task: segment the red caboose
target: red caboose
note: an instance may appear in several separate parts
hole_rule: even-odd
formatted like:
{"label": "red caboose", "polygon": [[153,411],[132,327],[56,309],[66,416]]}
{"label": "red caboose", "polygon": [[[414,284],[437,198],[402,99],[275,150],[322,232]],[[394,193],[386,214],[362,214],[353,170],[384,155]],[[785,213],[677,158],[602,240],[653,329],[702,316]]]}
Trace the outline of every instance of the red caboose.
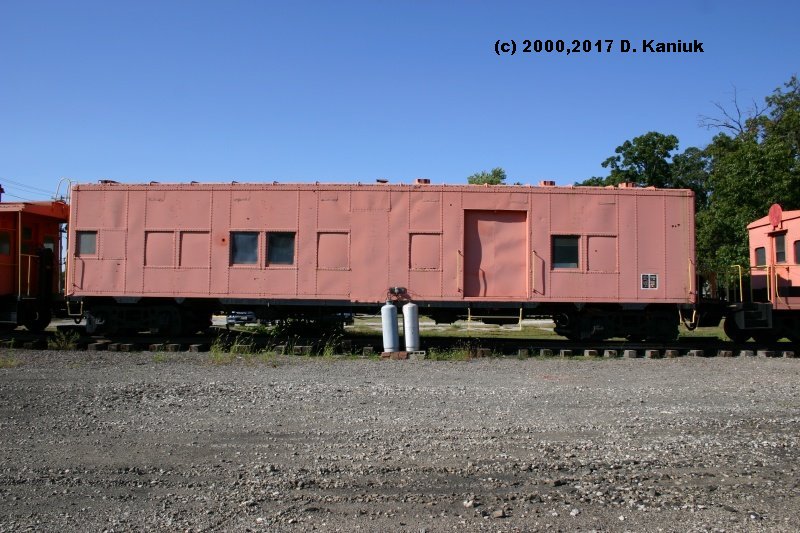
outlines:
{"label": "red caboose", "polygon": [[67,222],[69,209],[66,203],[58,201],[45,202],[24,202],[0,203],[0,327],[11,329],[23,324],[30,330],[39,331],[49,325],[54,297],[59,293],[60,275],[58,265],[61,255],[60,225]]}
{"label": "red caboose", "polygon": [[694,207],[692,191],[627,188],[496,186],[277,184],[169,184],[129,185],[105,183],[73,187],[66,293],[84,304],[89,329],[126,327],[169,330],[202,328],[217,309],[250,308],[262,317],[377,310],[391,292],[416,301],[422,313],[444,322],[469,314],[498,320],[512,316],[553,316],[559,333],[574,338],[673,338],[677,335],[678,309],[695,305],[694,238]]}
{"label": "red caboose", "polygon": [[732,314],[725,322],[726,332],[731,339],[742,342],[751,336],[759,342],[770,343],[786,336],[794,342],[800,342],[800,210],[784,211],[777,203],[771,207],[768,215],[747,225],[749,236],[751,291],[749,301],[735,305]]}

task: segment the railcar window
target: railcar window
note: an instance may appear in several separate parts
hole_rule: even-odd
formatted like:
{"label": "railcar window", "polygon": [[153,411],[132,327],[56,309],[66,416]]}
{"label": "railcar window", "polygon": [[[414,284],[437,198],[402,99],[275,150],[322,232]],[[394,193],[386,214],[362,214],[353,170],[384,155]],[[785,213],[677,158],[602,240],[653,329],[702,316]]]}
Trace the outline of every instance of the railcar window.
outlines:
{"label": "railcar window", "polygon": [[81,256],[89,256],[97,254],[97,231],[78,231],[76,234],[77,245],[76,250],[76,255]]}
{"label": "railcar window", "polygon": [[295,232],[267,232],[267,261],[268,265],[294,265],[295,237]]}
{"label": "railcar window", "polygon": [[776,263],[786,263],[785,239],[785,235],[781,234],[775,236]]}
{"label": "railcar window", "polygon": [[800,264],[800,240],[796,241],[794,241],[794,260],[795,264]]}
{"label": "railcar window", "polygon": [[10,255],[11,251],[10,240],[10,235],[5,232],[0,232],[0,255]]}
{"label": "railcar window", "polygon": [[759,247],[755,249],[755,256],[756,266],[762,266],[766,265],[766,252],[764,247]]}
{"label": "railcar window", "polygon": [[43,240],[43,247],[52,251],[55,251],[55,238],[51,236],[45,236]]}
{"label": "railcar window", "polygon": [[553,236],[552,240],[553,246],[552,259],[553,268],[578,268],[579,260],[579,246],[580,236]]}
{"label": "railcar window", "polygon": [[231,264],[258,264],[258,232],[231,232]]}

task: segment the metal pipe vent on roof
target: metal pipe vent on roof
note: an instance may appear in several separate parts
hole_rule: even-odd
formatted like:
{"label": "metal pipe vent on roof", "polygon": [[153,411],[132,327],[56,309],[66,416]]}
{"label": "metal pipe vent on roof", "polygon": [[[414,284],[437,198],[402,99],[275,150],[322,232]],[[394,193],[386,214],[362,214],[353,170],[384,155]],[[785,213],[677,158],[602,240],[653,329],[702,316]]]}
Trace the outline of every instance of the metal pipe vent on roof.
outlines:
{"label": "metal pipe vent on roof", "polygon": [[539,182],[539,186],[544,187],[552,187],[556,186],[556,185],[555,181],[551,180],[543,180]]}
{"label": "metal pipe vent on roof", "polygon": [[428,178],[417,178],[414,180],[414,184],[417,185],[425,185],[430,184],[430,179]]}

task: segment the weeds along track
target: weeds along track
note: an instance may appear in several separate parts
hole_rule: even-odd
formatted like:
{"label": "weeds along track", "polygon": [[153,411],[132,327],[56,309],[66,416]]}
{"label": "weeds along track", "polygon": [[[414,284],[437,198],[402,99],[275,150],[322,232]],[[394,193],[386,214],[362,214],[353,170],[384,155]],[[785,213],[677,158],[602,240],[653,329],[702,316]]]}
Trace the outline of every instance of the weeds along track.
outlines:
{"label": "weeds along track", "polygon": [[[69,350],[132,352],[204,352],[238,354],[268,354],[314,356],[380,356],[382,349],[382,340],[379,335],[358,333],[335,333],[317,337],[293,335],[289,336],[277,336],[260,331],[232,330],[213,328],[209,334],[174,337],[144,334],[104,336],[90,336],[79,326],[61,326],[54,332],[32,333],[22,330],[6,332],[0,337],[0,349]],[[574,342],[564,339],[491,336],[482,336],[480,331],[473,331],[461,336],[422,336],[422,347],[426,357],[432,359],[464,359],[499,356],[534,357],[623,357],[669,358],[688,356],[715,357],[755,356],[778,357],[794,357],[800,353],[797,346],[790,343],[765,344],[752,342],[739,344],[722,341],[715,337],[685,337],[671,343],[651,343],[620,340]]]}

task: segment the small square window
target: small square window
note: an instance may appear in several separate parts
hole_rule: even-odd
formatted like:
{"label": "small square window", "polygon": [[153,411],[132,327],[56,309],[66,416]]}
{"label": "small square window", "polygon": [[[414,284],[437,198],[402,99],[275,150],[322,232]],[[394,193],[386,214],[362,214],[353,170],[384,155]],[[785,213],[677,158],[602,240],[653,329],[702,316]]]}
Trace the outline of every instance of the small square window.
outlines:
{"label": "small square window", "polygon": [[267,235],[267,265],[294,265],[295,240],[295,232],[269,232]]}
{"label": "small square window", "polygon": [[91,256],[97,254],[97,231],[76,231],[77,246],[76,249],[77,251],[76,256]]}
{"label": "small square window", "polygon": [[800,264],[800,240],[796,241],[794,241],[794,260],[795,264]]}
{"label": "small square window", "polygon": [[10,235],[6,232],[0,232],[0,255],[10,255],[11,253]]}
{"label": "small square window", "polygon": [[579,248],[580,236],[553,236],[552,264],[554,268],[578,268],[579,264]]}
{"label": "small square window", "polygon": [[765,247],[757,247],[755,250],[755,262],[756,266],[762,266],[766,265],[766,252]]}
{"label": "small square window", "polygon": [[258,264],[258,232],[231,232],[231,264]]}

